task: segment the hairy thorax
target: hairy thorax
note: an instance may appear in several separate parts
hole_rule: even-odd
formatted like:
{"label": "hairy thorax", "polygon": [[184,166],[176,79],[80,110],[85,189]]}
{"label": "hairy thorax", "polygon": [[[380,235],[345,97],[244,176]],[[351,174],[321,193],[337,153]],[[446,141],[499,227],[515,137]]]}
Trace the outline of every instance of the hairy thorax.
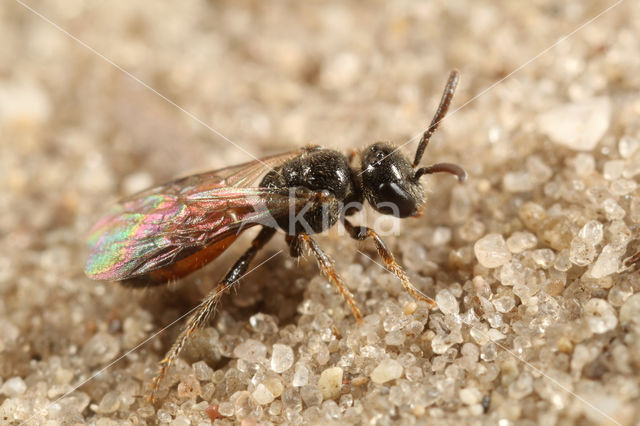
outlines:
{"label": "hairy thorax", "polygon": [[339,219],[341,211],[345,205],[361,203],[361,197],[354,171],[350,167],[346,157],[337,151],[325,149],[316,149],[306,152],[298,157],[288,161],[270,172],[263,179],[260,186],[281,189],[287,188],[293,190],[301,188],[314,192],[304,207],[285,216],[275,218],[279,226],[289,235],[294,235],[304,232],[311,234],[322,232],[335,224]]}

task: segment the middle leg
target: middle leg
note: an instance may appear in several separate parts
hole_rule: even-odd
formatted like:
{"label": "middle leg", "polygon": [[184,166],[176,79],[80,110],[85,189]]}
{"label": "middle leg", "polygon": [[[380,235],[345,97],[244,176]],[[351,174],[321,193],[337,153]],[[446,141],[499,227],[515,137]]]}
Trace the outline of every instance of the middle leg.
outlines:
{"label": "middle leg", "polygon": [[308,234],[302,233],[294,237],[287,237],[287,242],[290,247],[291,254],[294,258],[300,256],[302,251],[302,245],[306,244],[313,254],[317,261],[321,271],[338,289],[349,305],[358,323],[362,323],[362,315],[354,300],[352,295],[345,285],[342,279],[337,273],[333,265],[333,261]]}

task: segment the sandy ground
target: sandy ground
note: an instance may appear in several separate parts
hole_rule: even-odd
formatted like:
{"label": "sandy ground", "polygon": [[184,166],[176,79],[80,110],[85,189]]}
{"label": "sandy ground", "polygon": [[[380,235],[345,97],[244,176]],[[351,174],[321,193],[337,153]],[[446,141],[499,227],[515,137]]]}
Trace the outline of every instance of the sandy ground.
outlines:
{"label": "sandy ground", "polygon": [[[636,272],[621,263],[638,249],[640,149],[640,3],[604,1],[307,2],[215,1],[157,3],[121,1],[28,1],[40,17],[19,2],[4,1],[0,13],[0,424],[209,424],[331,424],[637,424],[640,420],[640,281]],[[247,245],[253,230],[212,265],[167,288],[132,292],[113,283],[92,281],[83,274],[87,230],[121,197],[176,177],[233,164],[312,143],[346,151],[390,139],[412,156],[418,136],[429,123],[451,68],[459,68],[462,78],[450,113],[433,140],[422,163],[459,162],[470,174],[464,186],[441,174],[424,179],[430,196],[423,218],[392,222],[400,231],[385,238],[417,287],[439,303],[434,311],[412,299],[393,276],[381,269],[373,244],[352,242],[337,230],[316,238],[335,260],[366,321],[359,327],[347,305],[319,273],[313,259],[291,260],[279,236],[256,258],[257,268],[222,303],[210,326],[197,334],[161,389],[160,401],[153,407],[142,398],[159,362],[179,332],[182,321],[155,335],[194,307]]]}

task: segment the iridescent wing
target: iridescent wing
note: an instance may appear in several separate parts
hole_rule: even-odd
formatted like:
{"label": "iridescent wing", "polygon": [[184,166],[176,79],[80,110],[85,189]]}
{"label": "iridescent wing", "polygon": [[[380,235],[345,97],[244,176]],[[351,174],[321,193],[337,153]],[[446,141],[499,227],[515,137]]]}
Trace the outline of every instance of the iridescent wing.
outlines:
{"label": "iridescent wing", "polygon": [[133,195],[122,201],[126,202],[131,199],[138,198],[153,194],[160,193],[168,195],[185,195],[201,193],[211,189],[218,189],[224,187],[246,188],[254,186],[260,177],[288,160],[295,158],[308,151],[317,149],[317,146],[309,146],[299,149],[270,156],[225,168],[184,177]]}
{"label": "iridescent wing", "polygon": [[93,279],[117,281],[141,278],[150,280],[150,284],[159,284],[185,275],[213,260],[227,248],[244,229],[259,224],[275,226],[275,218],[288,212],[291,205],[295,209],[309,201],[304,194],[290,195],[289,191],[255,187],[257,181],[271,169],[302,154],[307,148],[273,156],[232,167],[182,178],[132,196],[124,200],[92,228],[88,242],[90,253],[85,268],[86,275]]}

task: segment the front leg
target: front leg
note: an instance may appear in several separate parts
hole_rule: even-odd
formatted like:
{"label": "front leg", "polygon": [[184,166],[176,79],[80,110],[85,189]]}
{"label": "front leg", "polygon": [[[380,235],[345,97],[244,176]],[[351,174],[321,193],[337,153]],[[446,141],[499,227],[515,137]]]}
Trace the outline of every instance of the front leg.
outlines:
{"label": "front leg", "polygon": [[378,254],[383,260],[388,270],[400,279],[406,291],[416,299],[428,303],[432,309],[437,304],[430,298],[425,295],[415,288],[400,266],[396,261],[392,253],[373,229],[363,226],[353,226],[348,220],[343,218],[343,223],[345,228],[352,238],[362,241],[370,237],[374,241]]}

